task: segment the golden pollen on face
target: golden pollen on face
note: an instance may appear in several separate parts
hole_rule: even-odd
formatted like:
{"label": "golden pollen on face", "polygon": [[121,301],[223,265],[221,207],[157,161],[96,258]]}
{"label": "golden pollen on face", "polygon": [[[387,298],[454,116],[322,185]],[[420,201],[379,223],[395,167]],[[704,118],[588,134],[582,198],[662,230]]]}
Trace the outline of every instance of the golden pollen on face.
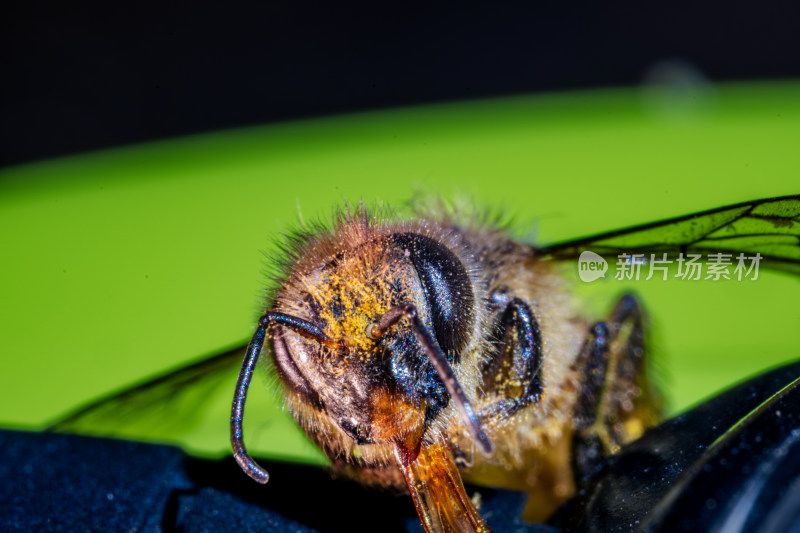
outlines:
{"label": "golden pollen on face", "polygon": [[377,319],[389,310],[393,297],[397,291],[391,283],[398,275],[390,263],[386,261],[381,248],[364,246],[355,253],[341,257],[333,268],[309,279],[305,289],[318,304],[320,311],[319,316],[325,325],[326,333],[333,338],[339,339],[350,348],[366,352],[371,351],[375,346],[374,341],[381,336],[375,334],[374,328]]}

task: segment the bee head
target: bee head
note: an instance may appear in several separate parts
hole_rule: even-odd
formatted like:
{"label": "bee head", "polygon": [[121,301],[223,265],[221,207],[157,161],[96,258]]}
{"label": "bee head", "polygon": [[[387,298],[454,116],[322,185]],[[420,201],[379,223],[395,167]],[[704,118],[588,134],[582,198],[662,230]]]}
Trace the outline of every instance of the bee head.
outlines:
{"label": "bee head", "polygon": [[[475,297],[471,281],[463,264],[452,250],[432,237],[413,232],[392,232],[333,255],[295,278],[275,301],[275,309],[308,322],[325,334],[326,343],[286,325],[276,325],[272,332],[273,354],[280,377],[291,391],[324,413],[358,445],[402,440],[411,450],[418,445],[428,427],[455,394],[442,375],[456,367],[473,331]],[[465,401],[459,386],[457,401]]]}

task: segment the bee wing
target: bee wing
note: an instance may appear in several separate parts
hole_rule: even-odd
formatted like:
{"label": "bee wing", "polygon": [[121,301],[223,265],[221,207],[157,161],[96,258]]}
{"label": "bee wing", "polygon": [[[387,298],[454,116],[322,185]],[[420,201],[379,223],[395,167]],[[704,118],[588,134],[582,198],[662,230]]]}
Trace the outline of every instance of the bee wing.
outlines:
{"label": "bee wing", "polygon": [[57,421],[48,430],[55,431],[129,438],[147,440],[172,441],[191,431],[203,416],[203,412],[212,408],[213,399],[219,398],[219,390],[222,385],[229,386],[230,393],[227,397],[228,410],[234,387],[237,373],[246,349],[245,345],[200,360],[92,402]]}
{"label": "bee wing", "polygon": [[615,255],[619,252],[632,253],[657,254],[660,260],[661,254],[666,253],[669,260],[675,260],[680,254],[696,253],[704,256],[713,253],[747,254],[754,257],[757,252],[761,254],[761,267],[800,275],[800,195],[788,196],[756,200],[614,231],[575,240],[558,243],[537,249],[537,253],[544,258],[558,260],[577,259],[583,251],[591,251],[601,255]]}

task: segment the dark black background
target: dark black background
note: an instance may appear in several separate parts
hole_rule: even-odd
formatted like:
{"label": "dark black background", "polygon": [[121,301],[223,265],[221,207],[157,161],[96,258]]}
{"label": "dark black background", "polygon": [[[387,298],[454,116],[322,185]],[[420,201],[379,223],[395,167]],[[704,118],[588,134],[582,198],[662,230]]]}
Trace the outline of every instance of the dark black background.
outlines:
{"label": "dark black background", "polygon": [[0,59],[2,63],[2,119],[0,123],[0,165],[139,141],[236,126],[355,110],[514,93],[636,84],[651,65],[671,57],[688,61],[713,81],[798,77],[800,73],[800,5],[796,2],[536,2],[483,6],[371,3],[362,5],[298,1],[208,5],[200,3],[141,0],[134,2],[17,2],[4,6],[0,24]]}

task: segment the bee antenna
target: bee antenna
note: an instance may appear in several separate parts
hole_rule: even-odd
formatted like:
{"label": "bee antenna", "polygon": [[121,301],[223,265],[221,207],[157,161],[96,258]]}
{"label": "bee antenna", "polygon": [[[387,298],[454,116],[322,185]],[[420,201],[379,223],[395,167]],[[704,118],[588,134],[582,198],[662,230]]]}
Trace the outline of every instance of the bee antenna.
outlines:
{"label": "bee antenna", "polygon": [[253,373],[264,343],[267,329],[270,324],[279,324],[287,327],[304,336],[317,340],[326,345],[330,346],[334,344],[322,331],[319,327],[307,321],[282,313],[270,311],[259,319],[257,328],[247,349],[237,381],[232,407],[230,422],[231,442],[235,459],[242,469],[252,478],[259,483],[263,484],[268,482],[269,474],[253,460],[246,450],[243,439],[243,424],[244,408]]}
{"label": "bee antenna", "polygon": [[422,346],[458,409],[471,434],[485,454],[491,454],[494,447],[481,427],[480,422],[474,410],[447,359],[436,341],[427,330],[418,315],[416,307],[412,304],[404,304],[391,309],[382,316],[377,323],[370,325],[367,329],[367,334],[374,338],[379,338],[403,318],[409,319],[415,336]]}

